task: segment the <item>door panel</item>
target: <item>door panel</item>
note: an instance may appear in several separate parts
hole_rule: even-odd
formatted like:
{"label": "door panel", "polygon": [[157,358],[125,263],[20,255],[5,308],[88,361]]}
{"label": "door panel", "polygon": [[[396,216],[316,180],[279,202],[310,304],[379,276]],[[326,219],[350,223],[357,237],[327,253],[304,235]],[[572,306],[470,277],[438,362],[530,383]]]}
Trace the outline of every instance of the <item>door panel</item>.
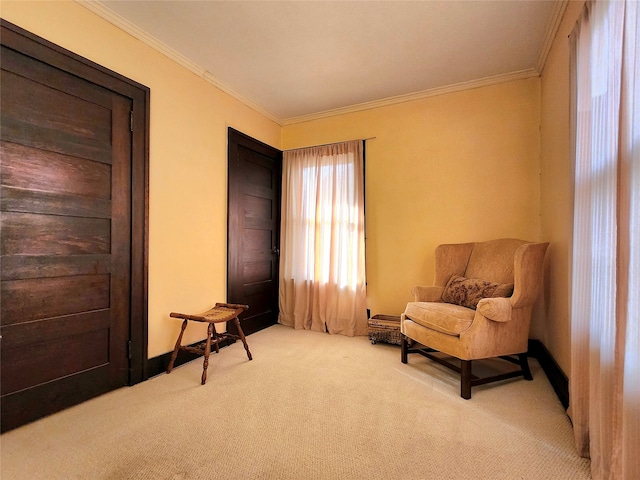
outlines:
{"label": "door panel", "polygon": [[101,309],[110,308],[110,275],[90,275],[68,276],[53,278],[33,278],[21,280],[10,280],[2,282],[2,326],[15,325],[31,321]]}
{"label": "door panel", "polygon": [[[277,322],[278,308],[278,280],[281,172],[282,166],[282,152],[259,142],[230,128],[229,133],[229,199],[228,236],[228,302],[248,304],[250,308],[241,317],[244,332],[248,334],[269,326]],[[235,326],[228,325],[229,331],[234,332]]]}
{"label": "door panel", "polygon": [[1,257],[0,274],[2,355],[2,430],[9,429],[123,385],[129,382],[128,342],[130,337],[132,204],[132,99],[3,46],[1,68],[0,189],[0,251]]}
{"label": "door panel", "polygon": [[3,281],[16,280],[30,278],[33,272],[37,271],[40,278],[95,274],[110,273],[110,255],[57,255],[53,257],[22,255],[20,256],[7,256],[3,257],[2,272],[2,277]]}
{"label": "door panel", "polygon": [[110,320],[110,313],[108,309],[103,309],[77,314],[73,314],[51,319],[46,322],[27,322],[21,325],[21,329],[15,329],[15,332],[7,338],[3,339],[3,347],[8,348],[14,348],[26,345],[33,340],[40,341],[74,335],[80,335],[94,330],[98,330],[108,328]]}
{"label": "door panel", "polygon": [[[17,189],[25,189],[38,191],[45,189],[50,194],[85,196],[102,199],[109,200],[111,195],[110,182],[111,169],[109,165],[97,162],[88,162],[84,159],[29,147],[13,143],[2,142],[3,162],[3,185]],[[78,197],[76,201],[82,200]]]}
{"label": "door panel", "polygon": [[[12,359],[12,368],[8,369],[3,373],[2,394],[15,392],[84,371],[99,366],[108,364],[108,351],[102,347],[108,340],[108,328],[101,329],[73,335],[62,336],[54,339],[33,337],[27,344],[12,348],[5,347],[7,358]],[[73,355],[61,355],[61,352],[73,352]],[[29,375],[24,375],[25,371],[29,371]]]}
{"label": "door panel", "polygon": [[[8,49],[2,48],[3,62],[2,87],[12,94],[2,96],[2,108],[10,113],[3,117],[2,130],[3,140],[44,150],[61,153],[108,164],[111,164],[111,108],[92,103],[93,99],[79,98],[65,92],[56,90],[48,85],[46,77],[36,80],[19,76],[5,69],[4,55]],[[67,83],[83,82],[68,76]],[[102,96],[105,92],[99,92],[98,96]],[[81,92],[88,96],[88,92]]]}
{"label": "door panel", "polygon": [[3,203],[3,240],[1,249],[2,255],[68,255],[90,253],[109,253],[111,240],[111,223],[109,218],[101,219],[72,216],[46,215],[27,213],[20,213],[7,211],[11,206]]}

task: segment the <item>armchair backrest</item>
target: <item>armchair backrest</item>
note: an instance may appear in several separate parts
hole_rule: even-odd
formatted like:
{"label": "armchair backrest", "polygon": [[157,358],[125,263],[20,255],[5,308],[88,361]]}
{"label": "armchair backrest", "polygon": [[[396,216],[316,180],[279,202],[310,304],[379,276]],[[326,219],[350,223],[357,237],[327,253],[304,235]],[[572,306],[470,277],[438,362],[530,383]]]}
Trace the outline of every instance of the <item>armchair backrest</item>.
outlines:
{"label": "armchair backrest", "polygon": [[479,279],[501,284],[514,282],[514,260],[516,252],[520,246],[528,242],[515,239],[500,239],[482,242],[477,242],[473,244],[473,248],[469,257],[464,277]]}
{"label": "armchair backrest", "polygon": [[504,238],[490,241],[459,244],[444,244],[437,247],[435,254],[435,285],[444,287],[452,275],[488,281],[501,284],[514,283],[514,292],[511,298],[513,307],[531,305],[536,300],[542,284],[542,266],[548,243],[532,243],[517,239]]}

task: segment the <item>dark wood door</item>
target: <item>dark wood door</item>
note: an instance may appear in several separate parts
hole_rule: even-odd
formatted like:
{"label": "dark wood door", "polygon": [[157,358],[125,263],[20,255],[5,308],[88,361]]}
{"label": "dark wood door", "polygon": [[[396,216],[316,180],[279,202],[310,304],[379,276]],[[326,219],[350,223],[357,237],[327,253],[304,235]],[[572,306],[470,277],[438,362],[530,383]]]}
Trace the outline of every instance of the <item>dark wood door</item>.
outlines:
{"label": "dark wood door", "polygon": [[130,382],[132,270],[132,99],[8,47],[3,39],[1,55],[0,182],[1,323],[1,373],[2,431],[7,430],[80,402]]}
{"label": "dark wood door", "polygon": [[[282,169],[282,152],[234,130],[229,128],[228,151],[228,162],[229,166],[228,185],[228,302],[249,305],[249,309],[241,317],[243,332],[249,334],[277,323],[278,313],[278,285],[281,175]],[[233,334],[235,327],[229,324],[228,328]]]}

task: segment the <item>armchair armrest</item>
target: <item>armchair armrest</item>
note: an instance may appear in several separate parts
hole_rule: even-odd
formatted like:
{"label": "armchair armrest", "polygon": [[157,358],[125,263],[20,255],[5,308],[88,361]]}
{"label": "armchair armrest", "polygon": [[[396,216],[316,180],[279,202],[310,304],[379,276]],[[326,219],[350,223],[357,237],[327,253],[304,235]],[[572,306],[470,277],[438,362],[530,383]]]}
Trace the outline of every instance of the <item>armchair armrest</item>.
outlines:
{"label": "armchair armrest", "polygon": [[415,302],[437,302],[441,301],[442,294],[444,290],[444,287],[434,286],[414,286],[411,291]]}
{"label": "armchair armrest", "polygon": [[510,298],[499,297],[495,298],[484,298],[479,301],[477,307],[477,311],[485,317],[496,322],[506,322],[511,320],[512,316],[512,306]]}

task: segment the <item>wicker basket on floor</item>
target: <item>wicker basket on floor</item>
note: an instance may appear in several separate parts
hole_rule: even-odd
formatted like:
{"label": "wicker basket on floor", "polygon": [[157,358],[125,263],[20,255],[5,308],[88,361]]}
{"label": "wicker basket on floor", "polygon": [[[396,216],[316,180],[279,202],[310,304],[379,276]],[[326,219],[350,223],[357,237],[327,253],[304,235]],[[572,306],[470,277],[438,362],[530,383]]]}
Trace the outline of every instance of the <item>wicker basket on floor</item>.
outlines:
{"label": "wicker basket on floor", "polygon": [[379,314],[372,317],[368,320],[368,337],[372,344],[376,344],[378,342],[383,342],[397,345],[401,345],[400,320],[400,316],[385,315]]}

